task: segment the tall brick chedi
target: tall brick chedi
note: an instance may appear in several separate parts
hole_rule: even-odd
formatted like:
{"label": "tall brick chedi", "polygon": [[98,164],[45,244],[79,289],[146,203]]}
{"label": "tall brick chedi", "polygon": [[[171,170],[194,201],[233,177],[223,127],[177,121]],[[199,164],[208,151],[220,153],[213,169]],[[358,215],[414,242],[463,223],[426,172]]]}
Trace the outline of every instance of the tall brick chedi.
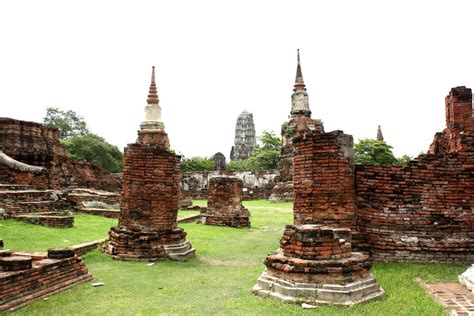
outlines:
{"label": "tall brick chedi", "polygon": [[297,79],[295,85],[295,93],[301,91],[292,110],[292,115],[301,115],[307,118],[298,121],[295,127],[295,134],[291,136],[293,167],[294,199],[294,224],[286,226],[277,251],[268,255],[264,262],[266,268],[252,290],[258,295],[276,298],[286,302],[320,304],[352,305],[382,296],[384,292],[370,273],[372,262],[370,254],[352,251],[352,229],[356,229],[356,196],[353,159],[353,138],[339,130],[325,134],[320,123],[320,129],[310,128],[307,124],[310,113],[305,96],[302,80],[298,57]]}
{"label": "tall brick chedi", "polygon": [[180,157],[169,150],[169,140],[161,120],[161,111],[156,88],[154,66],[153,68],[150,89],[145,110],[145,119],[141,124],[136,143],[128,145],[125,149],[123,165],[123,185],[121,205],[121,212],[118,226],[112,228],[109,232],[109,240],[103,248],[105,253],[117,259],[143,259],[154,260],[167,257],[171,259],[183,261],[194,255],[195,251],[186,239],[186,234],[183,229],[177,227],[177,217],[179,198],[180,166]]}

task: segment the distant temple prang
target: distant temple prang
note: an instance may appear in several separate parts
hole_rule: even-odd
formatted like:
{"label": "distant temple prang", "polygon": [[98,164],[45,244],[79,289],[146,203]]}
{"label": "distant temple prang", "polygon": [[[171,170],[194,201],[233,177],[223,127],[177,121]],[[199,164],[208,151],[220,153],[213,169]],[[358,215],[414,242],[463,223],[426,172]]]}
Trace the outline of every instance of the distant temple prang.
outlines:
{"label": "distant temple prang", "polygon": [[230,157],[232,161],[238,160],[239,161],[248,159],[253,153],[255,149],[256,144],[255,127],[253,119],[253,114],[248,112],[245,109],[238,117],[236,124],[235,131],[234,145],[231,150]]}
{"label": "distant temple prang", "polygon": [[376,140],[379,141],[384,141],[384,138],[382,132],[381,127],[382,126],[378,125],[377,134]]}

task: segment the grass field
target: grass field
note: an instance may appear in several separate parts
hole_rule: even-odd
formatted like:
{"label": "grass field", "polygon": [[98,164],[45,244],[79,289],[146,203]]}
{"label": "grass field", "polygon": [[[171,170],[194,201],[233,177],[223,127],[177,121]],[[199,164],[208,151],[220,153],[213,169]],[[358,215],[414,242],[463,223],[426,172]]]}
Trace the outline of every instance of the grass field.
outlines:
{"label": "grass field", "polygon": [[[386,296],[382,299],[349,308],[319,307],[314,310],[304,310],[296,305],[285,304],[279,301],[257,297],[251,293],[251,289],[262,272],[264,267],[262,263],[267,253],[277,249],[284,225],[292,222],[291,203],[269,203],[265,201],[250,201],[244,203],[251,213],[252,229],[242,229],[208,226],[194,223],[180,224],[188,234],[187,238],[197,250],[197,257],[185,263],[168,261],[161,261],[152,266],[145,262],[126,262],[111,260],[96,249],[83,257],[95,280],[105,282],[103,287],[93,287],[88,283],[78,285],[67,291],[36,302],[12,314],[15,315],[152,315],[156,314],[201,315],[213,314],[232,315],[423,315],[444,315],[443,309],[427,296],[415,278],[420,278],[427,281],[453,281],[466,267],[462,265],[376,263],[372,272],[386,292]],[[77,215],[74,228],[61,229],[47,228],[10,220],[0,221],[0,237],[5,240],[6,247],[18,250],[44,251],[48,248],[66,246],[105,237],[110,227],[116,225],[117,220],[90,215]],[[198,205],[205,205],[205,201],[198,201]],[[190,214],[186,211],[179,216]]]}

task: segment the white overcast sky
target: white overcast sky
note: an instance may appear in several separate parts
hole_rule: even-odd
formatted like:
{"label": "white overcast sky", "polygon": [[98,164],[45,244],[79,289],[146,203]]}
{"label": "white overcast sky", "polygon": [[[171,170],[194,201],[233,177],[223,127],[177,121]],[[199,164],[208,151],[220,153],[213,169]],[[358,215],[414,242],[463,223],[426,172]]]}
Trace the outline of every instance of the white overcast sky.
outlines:
{"label": "white overcast sky", "polygon": [[385,140],[394,147],[395,154],[416,156],[420,151],[426,151],[436,132],[444,129],[444,98],[452,87],[462,85],[474,88],[474,1],[360,1],[204,1],[18,1],[0,1],[0,116],[40,122],[49,106],[75,111],[85,118],[91,130],[122,149],[128,143],[133,143],[142,118],[150,81],[151,66],[155,65],[162,116],[173,149],[186,156],[210,156],[219,151],[229,157],[237,116],[245,109],[253,113],[258,136],[264,130],[280,132],[280,126],[287,119],[291,105],[290,98],[296,70],[296,49],[300,48],[303,74],[309,95],[312,117],[323,120],[326,131],[342,130],[358,139],[376,137],[377,124],[381,124]]}

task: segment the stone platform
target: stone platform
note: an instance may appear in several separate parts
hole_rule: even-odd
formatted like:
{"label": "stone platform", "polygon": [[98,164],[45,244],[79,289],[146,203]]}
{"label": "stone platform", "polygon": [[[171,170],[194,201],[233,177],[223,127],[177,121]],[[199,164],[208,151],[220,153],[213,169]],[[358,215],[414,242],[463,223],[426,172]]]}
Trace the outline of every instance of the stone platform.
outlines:
{"label": "stone platform", "polygon": [[80,282],[91,280],[92,276],[88,271],[82,259],[78,256],[70,249],[51,249],[48,254],[40,253],[31,253],[17,252],[6,250],[0,250],[0,311],[12,311],[28,304],[35,299],[45,297],[65,290]]}
{"label": "stone platform", "polygon": [[269,254],[265,260],[266,269],[258,280],[253,289],[254,293],[260,296],[277,298],[285,302],[296,303],[321,304],[331,304],[348,306],[382,296],[384,292],[370,273],[372,261],[368,254],[356,252],[351,252],[351,230],[347,228],[333,228],[320,225],[287,225],[280,243],[280,248],[278,252]]}

